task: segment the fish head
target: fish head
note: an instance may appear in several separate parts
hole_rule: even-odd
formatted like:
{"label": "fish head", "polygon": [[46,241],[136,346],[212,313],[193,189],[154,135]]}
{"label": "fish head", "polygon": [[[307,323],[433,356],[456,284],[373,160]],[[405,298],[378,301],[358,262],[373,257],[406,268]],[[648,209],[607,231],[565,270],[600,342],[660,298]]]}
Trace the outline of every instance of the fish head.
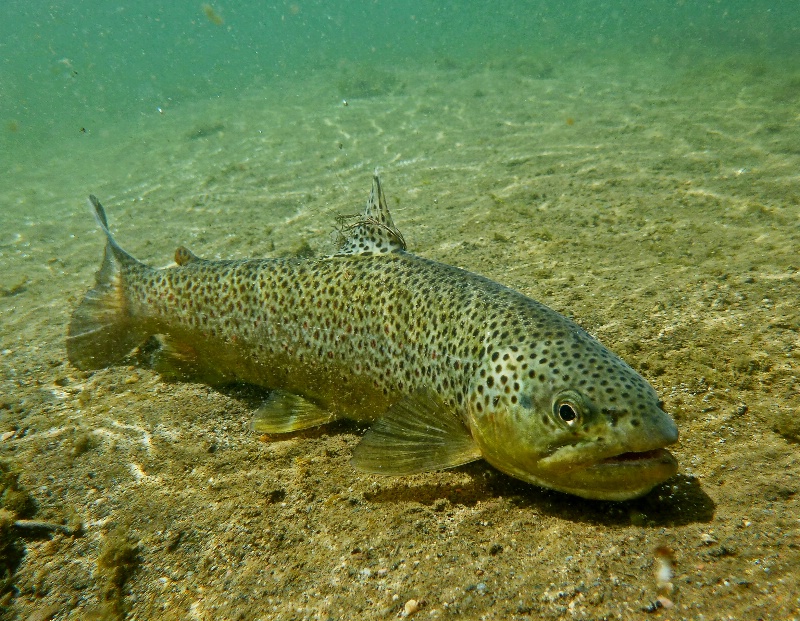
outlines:
{"label": "fish head", "polygon": [[494,348],[474,379],[469,406],[470,430],[485,459],[501,471],[528,482],[591,499],[624,500],[644,495],[677,472],[677,461],[664,447],[677,442],[678,430],[673,420],[664,410],[656,392],[637,372],[576,326],[534,345]]}

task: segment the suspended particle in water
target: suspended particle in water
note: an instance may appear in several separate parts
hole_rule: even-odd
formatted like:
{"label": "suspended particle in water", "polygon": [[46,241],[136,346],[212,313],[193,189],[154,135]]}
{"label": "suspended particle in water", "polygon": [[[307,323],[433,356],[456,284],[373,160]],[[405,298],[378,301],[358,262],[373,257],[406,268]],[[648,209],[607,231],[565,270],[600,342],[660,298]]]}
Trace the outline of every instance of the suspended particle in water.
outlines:
{"label": "suspended particle in water", "polygon": [[222,25],[224,24],[224,20],[215,10],[211,5],[206,3],[202,5],[202,9],[209,21],[218,26]]}

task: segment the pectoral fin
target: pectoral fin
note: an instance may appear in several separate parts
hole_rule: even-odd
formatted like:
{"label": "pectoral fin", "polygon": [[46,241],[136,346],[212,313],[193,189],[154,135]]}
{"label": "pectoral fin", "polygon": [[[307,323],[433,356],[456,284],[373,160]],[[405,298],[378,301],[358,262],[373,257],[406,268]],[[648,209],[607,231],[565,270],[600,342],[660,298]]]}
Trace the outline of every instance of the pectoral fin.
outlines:
{"label": "pectoral fin", "polygon": [[330,422],[334,419],[333,415],[304,398],[294,394],[277,390],[272,392],[263,404],[256,410],[251,427],[255,432],[272,434],[287,433],[298,431]]}
{"label": "pectoral fin", "polygon": [[413,396],[405,398],[391,407],[385,416],[377,421],[367,432],[354,451],[351,463],[356,469],[371,473],[391,475],[404,475],[453,467],[476,460],[482,456],[468,429],[455,409],[447,405],[436,395],[426,390]]}

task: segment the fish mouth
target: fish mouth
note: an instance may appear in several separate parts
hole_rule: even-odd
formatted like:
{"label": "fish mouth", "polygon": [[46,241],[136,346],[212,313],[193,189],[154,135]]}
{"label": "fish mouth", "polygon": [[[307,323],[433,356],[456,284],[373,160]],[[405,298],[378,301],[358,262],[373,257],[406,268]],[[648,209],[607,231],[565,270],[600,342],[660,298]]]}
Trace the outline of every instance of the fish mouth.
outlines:
{"label": "fish mouth", "polygon": [[582,497],[607,500],[626,500],[644,495],[654,487],[675,475],[678,471],[678,462],[667,449],[659,448],[640,452],[628,451],[604,458],[575,473],[575,483],[584,489],[568,490]]}
{"label": "fish mouth", "polygon": [[539,462],[539,466],[554,473],[559,472],[563,473],[592,470],[635,469],[649,470],[651,468],[672,464],[677,472],[677,462],[670,452],[664,448],[665,444],[661,443],[641,451],[620,451],[621,447],[617,447],[616,452],[612,449],[598,455],[580,455],[581,445],[569,445],[559,448],[550,455]]}
{"label": "fish mouth", "polygon": [[655,448],[644,451],[625,451],[580,464],[573,464],[571,468],[560,470],[552,466],[527,479],[541,485],[590,499],[620,501],[638,497],[647,493],[657,485],[674,476],[678,471],[678,462],[670,452],[663,448]]}
{"label": "fish mouth", "polygon": [[665,463],[673,462],[677,463],[671,453],[665,449],[661,448],[638,452],[629,451],[605,458],[593,465],[595,466],[625,464],[645,465],[644,462]]}

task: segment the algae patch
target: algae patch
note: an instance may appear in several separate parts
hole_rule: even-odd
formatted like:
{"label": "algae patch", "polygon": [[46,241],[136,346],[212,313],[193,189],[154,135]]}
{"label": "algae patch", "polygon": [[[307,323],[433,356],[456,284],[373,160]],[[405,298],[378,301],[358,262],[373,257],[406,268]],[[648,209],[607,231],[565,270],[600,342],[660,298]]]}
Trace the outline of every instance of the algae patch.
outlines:
{"label": "algae patch", "polygon": [[138,543],[133,541],[125,528],[119,527],[107,535],[106,539],[97,562],[97,574],[100,585],[100,595],[101,603],[99,607],[90,613],[90,618],[99,621],[104,620],[123,619],[127,612],[124,599],[125,595],[125,585],[135,571],[140,561]]}
{"label": "algae patch", "polygon": [[35,500],[21,485],[19,481],[20,472],[12,467],[8,461],[0,461],[0,508],[5,509],[15,516],[16,519],[23,518],[28,518],[32,516],[36,513],[37,507]]}
{"label": "algae patch", "polygon": [[14,575],[24,555],[24,546],[15,529],[15,521],[19,518],[31,517],[36,511],[37,507],[34,499],[22,486],[19,481],[20,472],[13,468],[9,462],[0,460],[0,616],[4,615],[13,596]]}

